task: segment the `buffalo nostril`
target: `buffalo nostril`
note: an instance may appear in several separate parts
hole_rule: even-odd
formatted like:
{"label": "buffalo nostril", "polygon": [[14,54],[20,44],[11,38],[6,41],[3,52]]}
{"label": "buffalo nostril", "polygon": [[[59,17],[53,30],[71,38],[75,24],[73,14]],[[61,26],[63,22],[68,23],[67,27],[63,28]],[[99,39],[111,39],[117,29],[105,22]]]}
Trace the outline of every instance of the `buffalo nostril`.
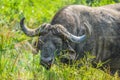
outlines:
{"label": "buffalo nostril", "polygon": [[50,64],[51,64],[53,60],[52,59],[47,62]]}

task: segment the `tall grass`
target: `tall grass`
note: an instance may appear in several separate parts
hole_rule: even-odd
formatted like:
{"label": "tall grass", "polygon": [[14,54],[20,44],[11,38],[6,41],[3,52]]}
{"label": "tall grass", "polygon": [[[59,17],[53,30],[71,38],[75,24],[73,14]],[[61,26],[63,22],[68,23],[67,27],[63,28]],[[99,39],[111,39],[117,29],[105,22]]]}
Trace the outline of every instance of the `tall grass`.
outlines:
{"label": "tall grass", "polygon": [[[113,3],[120,2],[120,0],[52,0],[37,0],[0,0],[0,10],[1,8],[0,15],[0,80],[34,80],[32,79],[37,80],[120,80],[120,79],[117,75],[117,73],[113,76],[111,76],[108,74],[98,69],[93,68],[90,62],[91,57],[88,54],[88,58],[84,58],[73,65],[72,67],[68,65],[62,64],[59,61],[54,65],[52,67],[49,71],[45,70],[39,63],[40,54],[36,55],[37,56],[32,55],[30,47],[27,44],[28,41],[31,42],[34,40],[24,35],[19,26],[19,22],[22,17],[26,17],[26,22],[28,26],[33,27],[31,28],[37,27],[41,24],[45,22],[49,22],[57,11],[64,6],[72,4],[79,4],[93,6],[99,6]],[[75,67],[79,64],[81,63],[84,65],[80,67],[82,68],[77,68]]]}

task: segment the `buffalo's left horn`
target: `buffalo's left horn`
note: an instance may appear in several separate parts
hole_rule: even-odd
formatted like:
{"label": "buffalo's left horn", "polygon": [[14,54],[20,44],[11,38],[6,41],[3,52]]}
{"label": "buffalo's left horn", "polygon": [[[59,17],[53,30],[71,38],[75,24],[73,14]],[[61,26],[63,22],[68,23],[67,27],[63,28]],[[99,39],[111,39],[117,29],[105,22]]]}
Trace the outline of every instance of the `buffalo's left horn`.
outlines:
{"label": "buffalo's left horn", "polygon": [[22,18],[20,22],[20,27],[21,25],[22,30],[26,35],[31,37],[38,36],[40,33],[40,28],[34,29],[30,29],[25,26],[24,23],[25,18]]}
{"label": "buffalo's left horn", "polygon": [[77,36],[70,34],[68,37],[69,40],[75,43],[80,43],[84,41],[86,38],[87,40],[87,36],[85,34],[81,36]]}
{"label": "buffalo's left horn", "polygon": [[86,34],[85,34],[81,36],[76,36],[70,33],[66,30],[61,33],[66,37],[66,38],[72,42],[76,43],[80,43],[84,41],[86,38],[87,40],[87,38]]}
{"label": "buffalo's left horn", "polygon": [[[62,28],[60,29],[58,29],[61,34],[65,37],[72,42],[76,43],[80,43],[86,40],[90,35],[89,32],[90,34],[89,30],[90,31],[88,28],[88,32],[85,34],[81,36],[76,36],[67,31],[68,30],[61,25],[57,25],[60,27]],[[86,26],[87,26],[87,25],[86,24]]]}

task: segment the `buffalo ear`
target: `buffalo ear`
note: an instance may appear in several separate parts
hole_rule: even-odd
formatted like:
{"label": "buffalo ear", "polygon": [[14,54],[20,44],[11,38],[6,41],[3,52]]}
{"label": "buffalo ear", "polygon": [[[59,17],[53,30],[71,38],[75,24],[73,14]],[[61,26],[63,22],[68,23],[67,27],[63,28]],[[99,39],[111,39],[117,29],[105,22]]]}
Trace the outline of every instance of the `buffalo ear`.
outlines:
{"label": "buffalo ear", "polygon": [[60,57],[60,61],[63,63],[69,64],[73,64],[73,61],[77,60],[76,59],[76,54],[74,50],[72,49],[68,49],[63,51],[63,55]]}
{"label": "buffalo ear", "polygon": [[63,51],[63,53],[64,57],[65,57],[70,60],[75,60],[76,58],[76,53],[73,48],[69,45],[69,42],[68,44],[67,42],[66,47]]}
{"label": "buffalo ear", "polygon": [[76,56],[76,55],[75,51],[71,50],[67,50],[67,54],[69,58],[69,60],[75,60]]}
{"label": "buffalo ear", "polygon": [[75,60],[76,58],[76,52],[75,51],[71,46],[69,42],[70,41],[66,41],[67,48],[66,48],[68,55],[71,60]]}
{"label": "buffalo ear", "polygon": [[64,40],[63,48],[60,56],[60,61],[63,63],[72,64],[74,60],[75,62],[76,59],[76,53],[72,47],[71,48],[70,44],[68,40]]}

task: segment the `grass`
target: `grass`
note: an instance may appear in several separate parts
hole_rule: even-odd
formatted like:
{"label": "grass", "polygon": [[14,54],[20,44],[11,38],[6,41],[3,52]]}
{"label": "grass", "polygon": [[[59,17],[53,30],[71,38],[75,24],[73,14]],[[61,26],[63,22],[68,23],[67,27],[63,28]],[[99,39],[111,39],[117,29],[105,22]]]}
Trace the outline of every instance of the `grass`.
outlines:
{"label": "grass", "polygon": [[[99,6],[113,3],[120,2],[120,0],[52,0],[54,1],[48,0],[37,0],[39,1],[33,0],[0,0],[0,9],[1,7],[0,16],[0,80],[120,80],[120,79],[117,75],[117,73],[113,76],[111,76],[108,74],[102,71],[98,68],[96,68],[96,69],[91,66],[89,59],[91,59],[91,58],[88,54],[88,58],[84,58],[73,65],[72,67],[68,65],[62,64],[59,61],[54,65],[52,67],[49,71],[45,70],[39,63],[40,54],[34,56],[31,52],[30,48],[29,47],[26,42],[28,41],[31,42],[34,40],[24,35],[22,31],[20,30],[19,23],[20,20],[23,16],[26,17],[26,22],[28,26],[33,27],[31,28],[37,27],[41,24],[45,22],[49,22],[57,11],[64,6],[72,4],[82,4],[92,6]],[[76,68],[76,66],[78,63],[82,63],[83,65],[80,69]],[[106,71],[109,73],[109,70]],[[98,66],[99,68],[99,63]]]}

